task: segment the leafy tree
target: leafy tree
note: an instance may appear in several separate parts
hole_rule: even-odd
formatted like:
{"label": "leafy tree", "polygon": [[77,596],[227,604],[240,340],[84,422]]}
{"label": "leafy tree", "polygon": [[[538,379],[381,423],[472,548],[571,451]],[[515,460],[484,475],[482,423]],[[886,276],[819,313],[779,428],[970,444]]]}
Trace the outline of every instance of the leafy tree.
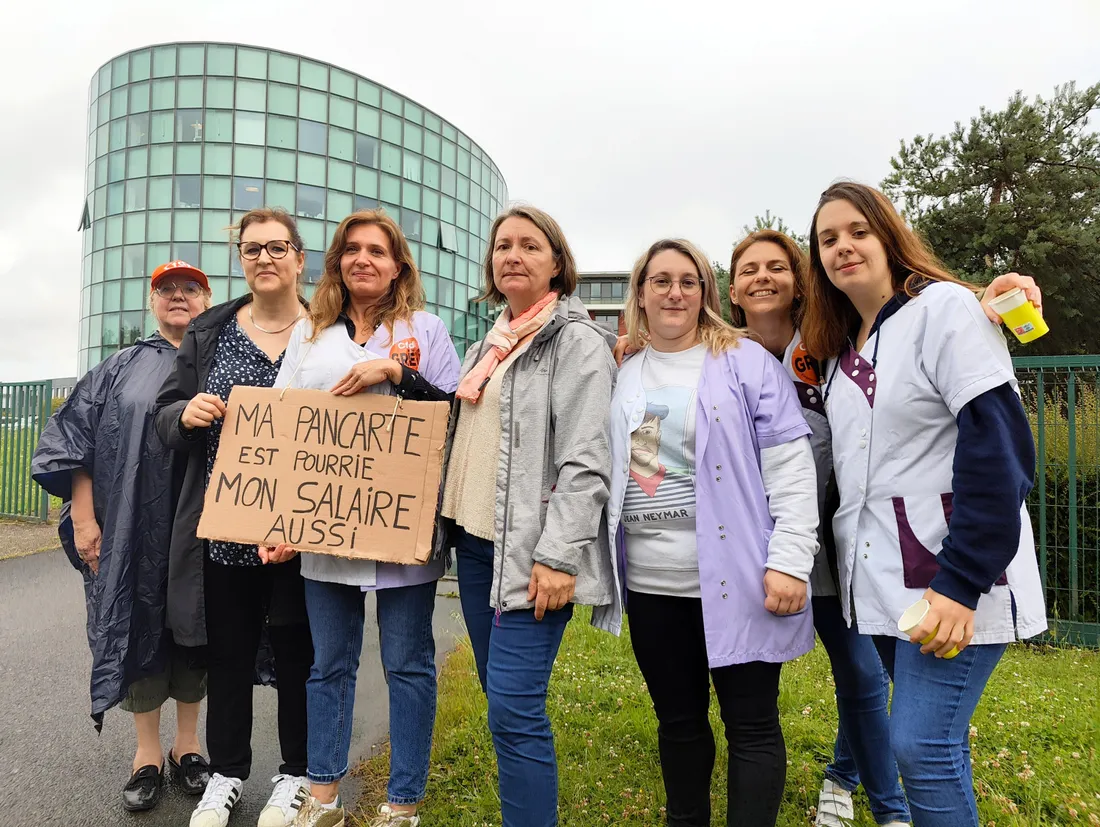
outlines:
{"label": "leafy tree", "polygon": [[729,321],[730,317],[729,285],[730,279],[729,271],[717,261],[713,261],[712,265],[714,269],[718,284],[718,291],[722,312],[723,318]]}
{"label": "leafy tree", "polygon": [[1071,83],[1056,88],[1053,98],[1028,100],[1018,91],[1002,111],[981,110],[966,127],[959,122],[948,136],[919,136],[901,145],[898,155],[891,160],[893,171],[881,185],[888,196],[903,206],[905,215],[952,271],[973,282],[984,283],[1002,272],[1016,271],[1033,276],[1044,292],[1044,311],[1052,332],[1025,349],[1029,355],[1100,352],[1100,213],[1100,135],[1089,126],[1089,116],[1100,107],[1100,83],[1080,91]]}
{"label": "leafy tree", "polygon": [[756,215],[752,225],[743,225],[741,236],[743,238],[754,232],[765,229],[771,229],[785,234],[792,238],[803,250],[808,252],[808,241],[806,236],[797,234],[781,217],[772,215],[767,209],[764,216]]}

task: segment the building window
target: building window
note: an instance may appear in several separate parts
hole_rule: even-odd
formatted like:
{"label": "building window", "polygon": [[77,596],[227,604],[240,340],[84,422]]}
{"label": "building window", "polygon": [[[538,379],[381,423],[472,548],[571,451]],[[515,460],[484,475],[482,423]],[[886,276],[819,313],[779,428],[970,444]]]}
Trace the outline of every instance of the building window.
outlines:
{"label": "building window", "polygon": [[233,210],[251,210],[263,206],[263,179],[235,177],[233,181]]}
{"label": "building window", "polygon": [[300,217],[323,219],[325,215],[325,190],[320,187],[299,184],[297,191],[297,200],[296,215]]}
{"label": "building window", "polygon": [[452,252],[456,252],[458,245],[456,228],[452,225],[445,223],[441,223],[440,228],[440,241],[439,246],[443,249]]}
{"label": "building window", "polygon": [[235,115],[235,143],[263,146],[265,139],[265,116],[257,112],[249,112],[237,111]]}
{"label": "building window", "polygon": [[174,207],[179,208],[198,208],[201,203],[201,177],[196,175],[177,176],[175,180],[175,200]]}
{"label": "building window", "polygon": [[379,165],[379,144],[376,139],[362,134],[357,134],[355,140],[355,161],[357,165],[369,167],[373,169],[377,169]]}
{"label": "building window", "polygon": [[300,151],[323,155],[327,152],[327,126],[321,123],[303,120],[298,123],[298,141]]}
{"label": "building window", "polygon": [[619,314],[596,313],[593,320],[599,325],[613,334],[618,335],[619,331]]}

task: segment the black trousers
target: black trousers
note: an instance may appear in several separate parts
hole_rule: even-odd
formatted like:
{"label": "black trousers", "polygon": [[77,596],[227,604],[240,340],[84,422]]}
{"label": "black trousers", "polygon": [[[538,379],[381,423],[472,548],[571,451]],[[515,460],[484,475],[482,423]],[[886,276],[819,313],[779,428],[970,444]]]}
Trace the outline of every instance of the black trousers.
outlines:
{"label": "black trousers", "polygon": [[727,785],[728,789],[727,824],[731,827],[767,827],[776,823],[786,776],[786,751],[779,719],[778,702],[780,664],[756,662],[710,669],[706,652],[701,599],[669,597],[629,591],[628,598],[631,643],[650,694],[658,721],[658,747],[667,800],[667,824],[671,827],[705,827],[711,823],[710,787],[716,752],[714,738],[709,722],[710,684],[713,680],[728,743]]}
{"label": "black trousers", "polygon": [[274,656],[278,695],[278,730],[282,760],[280,772],[305,777],[307,768],[307,728],[306,683],[313,660],[312,640],[305,612],[304,583],[300,573],[300,560],[297,556],[287,563],[258,566],[229,566],[206,560],[204,570],[205,610],[208,643],[207,650],[208,684],[207,735],[211,772],[244,780],[249,777],[252,757],[251,741],[257,654],[265,622]]}

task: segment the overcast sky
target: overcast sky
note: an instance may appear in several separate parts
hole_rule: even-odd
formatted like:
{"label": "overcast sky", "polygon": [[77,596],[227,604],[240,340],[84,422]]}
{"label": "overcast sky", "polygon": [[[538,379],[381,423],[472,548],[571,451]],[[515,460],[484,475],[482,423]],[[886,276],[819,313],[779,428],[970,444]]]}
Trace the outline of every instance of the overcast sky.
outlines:
{"label": "overcast sky", "polygon": [[846,177],[878,184],[901,140],[923,133],[941,134],[985,106],[1000,109],[1015,90],[1048,96],[1059,83],[1100,81],[1100,4],[1092,0],[842,3],[777,0],[751,3],[627,0],[330,2],[92,2],[62,1],[49,6],[18,0],[5,6],[0,78],[0,382],[75,374],[81,265],[78,223],[82,207],[88,85],[97,67],[121,52],[155,43],[188,40],[231,41],[292,51],[335,64],[391,87],[452,121],[488,151],[506,178],[510,197],[548,209],[563,225],[582,270],[626,269],[649,243],[665,235],[685,236],[700,244],[713,259],[726,259],[742,225],[767,208],[804,232],[817,196],[832,179]]}

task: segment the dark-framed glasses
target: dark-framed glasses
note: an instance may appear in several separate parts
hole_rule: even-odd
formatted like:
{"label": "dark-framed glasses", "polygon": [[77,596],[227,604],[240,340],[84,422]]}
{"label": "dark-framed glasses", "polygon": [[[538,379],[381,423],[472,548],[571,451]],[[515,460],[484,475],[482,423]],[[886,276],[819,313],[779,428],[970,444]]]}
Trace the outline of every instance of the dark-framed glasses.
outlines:
{"label": "dark-framed glasses", "polygon": [[153,288],[158,295],[163,298],[170,298],[175,294],[177,290],[181,290],[183,294],[186,298],[193,298],[197,297],[203,293],[203,288],[198,282],[192,281],[181,282],[164,284],[160,284]]}
{"label": "dark-framed glasses", "polygon": [[692,277],[685,277],[677,281],[665,276],[654,276],[646,279],[654,293],[661,295],[665,295],[669,293],[674,284],[679,284],[681,294],[685,296],[692,296],[698,294],[702,288],[702,280]]}
{"label": "dark-framed glasses", "polygon": [[256,242],[238,242],[237,245],[240,256],[246,260],[254,260],[258,258],[265,248],[272,259],[280,259],[285,257],[291,249],[299,250],[292,242],[281,240],[274,240],[263,244]]}

